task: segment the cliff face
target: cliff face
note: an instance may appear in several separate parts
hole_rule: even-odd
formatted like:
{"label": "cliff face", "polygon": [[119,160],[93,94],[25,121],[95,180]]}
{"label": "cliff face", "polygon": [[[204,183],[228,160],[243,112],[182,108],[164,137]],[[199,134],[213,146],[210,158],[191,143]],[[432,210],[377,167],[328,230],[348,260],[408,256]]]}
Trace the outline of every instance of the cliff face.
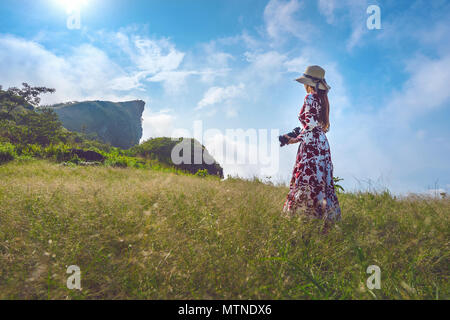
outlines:
{"label": "cliff face", "polygon": [[88,134],[96,134],[100,140],[115,147],[126,149],[138,144],[143,135],[142,122],[142,115],[144,111],[145,101],[135,100],[137,101],[121,102],[117,103],[102,101],[96,101],[80,102],[56,105],[53,107],[64,127],[71,131],[82,132]]}

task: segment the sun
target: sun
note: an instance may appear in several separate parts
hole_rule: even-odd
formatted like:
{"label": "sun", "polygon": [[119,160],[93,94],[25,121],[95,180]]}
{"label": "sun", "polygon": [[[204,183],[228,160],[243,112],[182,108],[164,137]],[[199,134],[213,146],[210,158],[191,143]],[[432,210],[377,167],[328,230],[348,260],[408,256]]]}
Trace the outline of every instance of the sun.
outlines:
{"label": "sun", "polygon": [[59,5],[64,7],[65,8],[67,12],[72,12],[76,10],[80,10],[81,8],[87,4],[88,4],[89,0],[55,0]]}

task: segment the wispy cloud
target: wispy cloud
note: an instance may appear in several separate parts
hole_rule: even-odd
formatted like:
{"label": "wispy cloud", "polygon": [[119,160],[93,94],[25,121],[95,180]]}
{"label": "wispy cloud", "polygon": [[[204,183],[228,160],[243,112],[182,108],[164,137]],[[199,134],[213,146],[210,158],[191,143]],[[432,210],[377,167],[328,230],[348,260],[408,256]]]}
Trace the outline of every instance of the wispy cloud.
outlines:
{"label": "wispy cloud", "polygon": [[325,16],[327,23],[339,27],[351,25],[351,32],[346,43],[346,47],[348,51],[352,51],[354,48],[362,45],[364,36],[367,35],[368,31],[366,23],[368,16],[366,11],[370,3],[366,0],[318,0],[318,8],[320,13]]}
{"label": "wispy cloud", "polygon": [[407,71],[410,75],[409,79],[405,82],[401,90],[394,93],[386,111],[390,114],[394,114],[398,117],[394,119],[410,120],[430,112],[439,107],[446,106],[448,107],[450,102],[450,90],[447,89],[450,82],[450,52],[443,57],[436,59],[431,59],[423,56],[412,59],[407,63]]}
{"label": "wispy cloud", "polygon": [[132,98],[132,96],[116,91],[115,84],[129,75],[121,67],[111,60],[105,52],[91,45],[83,45],[74,48],[63,56],[57,55],[35,42],[12,36],[0,35],[0,69],[5,71],[0,73],[0,82],[5,86],[17,86],[24,82],[28,82],[32,84],[57,88],[57,92],[53,95],[44,96],[43,103],[53,103],[71,100],[80,100],[101,98],[111,100]]}
{"label": "wispy cloud", "polygon": [[267,34],[273,39],[280,40],[285,34],[290,35],[305,41],[309,39],[313,31],[317,33],[317,29],[308,21],[299,19],[298,14],[304,6],[303,1],[295,0],[284,1],[282,0],[270,0],[265,9],[264,14],[264,18],[266,25]]}
{"label": "wispy cloud", "polygon": [[208,90],[204,95],[203,99],[198,103],[196,110],[200,110],[208,106],[215,105],[219,103],[223,103],[231,100],[243,94],[244,92],[245,85],[242,83],[238,85],[234,85],[226,87],[213,87]]}

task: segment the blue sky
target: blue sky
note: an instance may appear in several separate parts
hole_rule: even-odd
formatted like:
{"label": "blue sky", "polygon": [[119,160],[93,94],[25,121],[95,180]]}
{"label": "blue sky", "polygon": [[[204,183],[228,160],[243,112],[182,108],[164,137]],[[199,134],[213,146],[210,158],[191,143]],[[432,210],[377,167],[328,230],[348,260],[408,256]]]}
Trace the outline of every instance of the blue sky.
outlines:
{"label": "blue sky", "polygon": [[[18,86],[23,82],[57,88],[57,93],[44,99],[45,103],[99,99],[117,101],[143,99],[147,104],[144,116],[144,137],[171,136],[175,129],[184,128],[191,131],[194,120],[202,120],[204,129],[218,129],[217,134],[205,138],[204,142],[210,150],[221,144],[236,146],[239,142],[229,140],[225,135],[226,129],[276,129],[286,133],[298,125],[297,115],[304,97],[304,89],[293,81],[310,64],[319,64],[327,70],[327,80],[331,86],[331,130],[329,134],[336,176],[343,177],[346,189],[388,188],[395,193],[424,192],[437,188],[447,192],[450,188],[449,156],[450,76],[450,1],[282,0],[156,0],[88,0],[80,7],[81,29],[72,31],[65,26],[69,15],[64,0],[1,0],[0,5],[0,82],[4,87]],[[295,160],[296,146],[290,146],[279,151],[279,169],[271,175],[275,181],[288,181]],[[262,175],[259,166],[224,164],[226,173],[244,176]],[[381,8],[381,30],[369,30],[366,25],[368,6],[374,4]],[[259,145],[248,141],[244,145],[253,152],[258,151]]]}

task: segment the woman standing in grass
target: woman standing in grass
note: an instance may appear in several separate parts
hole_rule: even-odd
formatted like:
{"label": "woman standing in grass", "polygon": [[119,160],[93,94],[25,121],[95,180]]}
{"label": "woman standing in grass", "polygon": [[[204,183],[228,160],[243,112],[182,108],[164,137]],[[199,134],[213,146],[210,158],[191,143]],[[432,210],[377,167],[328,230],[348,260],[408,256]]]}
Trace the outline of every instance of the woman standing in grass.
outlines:
{"label": "woman standing in grass", "polygon": [[304,104],[298,116],[303,128],[297,137],[284,136],[289,140],[288,144],[300,143],[289,191],[283,211],[289,214],[301,213],[311,217],[322,219],[326,222],[341,220],[341,211],[334,187],[333,174],[333,167],[329,145],[326,135],[330,128],[328,91],[331,89],[325,81],[325,70],[318,66],[309,66],[303,76],[296,80],[304,85],[307,92]]}

